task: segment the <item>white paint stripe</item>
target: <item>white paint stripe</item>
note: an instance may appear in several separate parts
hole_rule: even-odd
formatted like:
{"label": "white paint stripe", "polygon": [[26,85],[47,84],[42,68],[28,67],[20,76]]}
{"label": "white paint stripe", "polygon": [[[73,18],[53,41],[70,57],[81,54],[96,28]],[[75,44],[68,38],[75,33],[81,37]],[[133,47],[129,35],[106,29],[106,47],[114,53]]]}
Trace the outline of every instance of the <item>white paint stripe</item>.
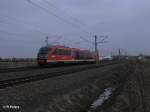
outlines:
{"label": "white paint stripe", "polygon": [[93,60],[55,60],[57,61],[53,60],[47,60],[47,62],[76,62],[89,61],[96,61],[92,59]]}

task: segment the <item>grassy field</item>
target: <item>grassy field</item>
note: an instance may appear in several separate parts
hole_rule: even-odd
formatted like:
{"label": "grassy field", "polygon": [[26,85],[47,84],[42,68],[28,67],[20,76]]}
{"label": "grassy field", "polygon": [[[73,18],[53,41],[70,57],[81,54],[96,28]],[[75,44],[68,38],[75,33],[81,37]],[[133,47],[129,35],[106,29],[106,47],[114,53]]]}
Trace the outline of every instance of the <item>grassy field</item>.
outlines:
{"label": "grassy field", "polygon": [[149,112],[150,110],[150,75],[150,61],[137,61],[132,63],[132,70],[129,75],[128,79],[125,84],[121,92],[111,101],[111,105],[107,106],[105,107],[107,108],[97,110],[96,112],[131,112]]}

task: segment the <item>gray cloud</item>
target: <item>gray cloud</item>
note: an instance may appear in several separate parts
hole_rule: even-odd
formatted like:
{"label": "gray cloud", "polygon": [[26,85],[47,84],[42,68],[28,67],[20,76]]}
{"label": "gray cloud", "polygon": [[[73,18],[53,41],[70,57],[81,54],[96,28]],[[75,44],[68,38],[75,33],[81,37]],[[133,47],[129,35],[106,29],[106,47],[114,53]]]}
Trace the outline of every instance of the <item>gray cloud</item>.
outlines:
{"label": "gray cloud", "polygon": [[[94,47],[92,44],[84,42],[80,37],[83,37],[90,41],[94,41],[92,35],[109,35],[108,43],[99,45],[100,51],[102,55],[108,55],[112,52],[116,52],[117,48],[121,48],[132,54],[145,53],[150,55],[149,51],[150,44],[149,46],[150,37],[149,39],[150,31],[149,33],[150,25],[150,13],[149,15],[150,7],[150,0],[60,0],[31,0],[40,5],[48,10],[49,12],[44,11],[39,8],[34,6],[30,4],[25,0],[1,0],[0,5],[0,57],[13,57],[11,56],[20,57],[35,57],[38,50],[44,43],[45,36],[52,37],[48,40],[52,42],[59,36],[64,37],[57,43],[66,44],[72,47],[76,47],[89,49],[93,49]],[[91,35],[88,34],[87,31],[91,33]],[[53,15],[49,13],[52,11]],[[43,1],[48,1],[49,3],[45,2]],[[55,17],[54,14],[59,17]]]}

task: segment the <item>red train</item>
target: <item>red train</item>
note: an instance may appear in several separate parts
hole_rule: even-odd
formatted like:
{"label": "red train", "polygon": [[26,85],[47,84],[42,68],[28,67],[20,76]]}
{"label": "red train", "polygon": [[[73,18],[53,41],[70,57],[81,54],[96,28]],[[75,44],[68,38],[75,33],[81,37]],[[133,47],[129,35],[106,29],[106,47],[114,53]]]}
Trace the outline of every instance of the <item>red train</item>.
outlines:
{"label": "red train", "polygon": [[72,63],[87,62],[94,62],[96,57],[95,52],[92,52],[88,50],[81,50],[77,48],[71,48],[59,45],[55,45],[51,46],[47,46],[41,47],[38,53],[37,59],[37,63],[40,65],[42,65],[50,63]]}

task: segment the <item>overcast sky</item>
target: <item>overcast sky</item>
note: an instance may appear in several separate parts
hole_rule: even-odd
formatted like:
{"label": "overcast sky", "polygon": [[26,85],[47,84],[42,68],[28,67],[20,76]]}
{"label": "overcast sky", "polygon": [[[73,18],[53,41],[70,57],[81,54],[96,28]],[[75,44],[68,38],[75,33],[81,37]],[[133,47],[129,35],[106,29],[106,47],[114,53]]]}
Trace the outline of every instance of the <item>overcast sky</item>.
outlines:
{"label": "overcast sky", "polygon": [[45,45],[45,37],[48,36],[49,38],[49,43],[62,44],[72,47],[94,50],[94,45],[92,44],[94,41],[93,35],[103,36],[108,36],[107,43],[101,44],[100,43],[99,48],[100,54],[104,55],[108,55],[117,53],[117,49],[121,48],[123,53],[134,54],[140,54],[138,53],[150,54],[150,0],[0,0],[0,57],[36,57],[38,50],[41,46]]}

